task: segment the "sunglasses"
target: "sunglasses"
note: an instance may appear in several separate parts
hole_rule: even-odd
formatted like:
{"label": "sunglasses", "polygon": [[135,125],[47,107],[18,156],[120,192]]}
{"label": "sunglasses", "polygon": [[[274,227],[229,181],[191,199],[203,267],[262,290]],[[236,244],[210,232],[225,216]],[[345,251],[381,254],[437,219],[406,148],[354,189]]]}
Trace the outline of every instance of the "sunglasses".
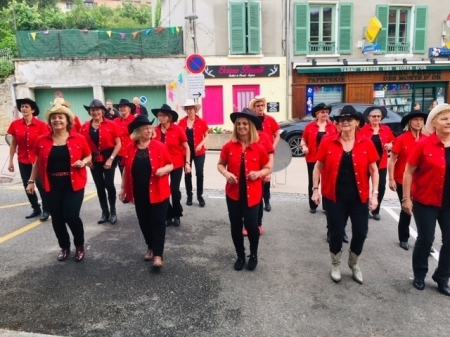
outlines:
{"label": "sunglasses", "polygon": [[380,118],[383,116],[379,115],[369,115],[369,117],[374,118]]}
{"label": "sunglasses", "polygon": [[338,123],[350,122],[356,119],[352,118],[353,117],[341,117],[343,118],[339,118]]}
{"label": "sunglasses", "polygon": [[254,106],[258,108],[259,107],[265,107],[265,105],[263,104],[258,104]]}

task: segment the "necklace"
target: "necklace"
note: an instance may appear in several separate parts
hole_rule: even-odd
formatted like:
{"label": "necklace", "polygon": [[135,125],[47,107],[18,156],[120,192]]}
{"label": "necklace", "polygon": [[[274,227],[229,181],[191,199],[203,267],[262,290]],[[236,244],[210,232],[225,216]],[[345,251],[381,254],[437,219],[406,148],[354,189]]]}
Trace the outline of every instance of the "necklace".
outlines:
{"label": "necklace", "polygon": [[53,134],[53,139],[54,145],[61,146],[61,145],[65,145],[67,141],[68,136],[65,136],[59,137],[59,139],[55,136]]}

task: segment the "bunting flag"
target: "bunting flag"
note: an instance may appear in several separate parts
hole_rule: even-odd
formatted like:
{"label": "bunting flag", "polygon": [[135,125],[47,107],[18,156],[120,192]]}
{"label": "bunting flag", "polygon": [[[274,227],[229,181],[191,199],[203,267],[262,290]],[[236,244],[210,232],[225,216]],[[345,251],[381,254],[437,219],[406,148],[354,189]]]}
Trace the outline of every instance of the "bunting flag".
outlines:
{"label": "bunting flag", "polygon": [[178,27],[176,27],[176,29],[177,35],[180,31],[180,28]]}
{"label": "bunting flag", "polygon": [[34,41],[36,38],[36,32],[32,32],[31,35]]}
{"label": "bunting flag", "polygon": [[172,34],[175,34],[175,27],[170,27]]}
{"label": "bunting flag", "polygon": [[161,34],[163,30],[163,27],[158,27],[157,30],[157,34]]}
{"label": "bunting flag", "polygon": [[178,80],[179,84],[183,84],[184,78],[183,80],[183,75],[180,71],[179,77],[178,75]]}
{"label": "bunting flag", "polygon": [[49,30],[48,29],[43,32],[44,35],[48,35],[49,34]]}
{"label": "bunting flag", "polygon": [[132,33],[133,39],[135,39],[137,37],[138,33],[137,31]]}
{"label": "bunting flag", "polygon": [[145,34],[148,35],[150,34],[151,30],[152,29],[146,29]]}
{"label": "bunting flag", "polygon": [[121,39],[125,39],[126,34],[124,33],[120,33]]}
{"label": "bunting flag", "polygon": [[172,82],[171,85],[172,89],[175,89],[177,87],[177,83],[176,82]]}
{"label": "bunting flag", "polygon": [[111,37],[111,35],[112,31],[108,31],[106,32],[109,37]]}
{"label": "bunting flag", "polygon": [[90,31],[88,29],[86,29],[82,30],[82,32],[86,34]]}
{"label": "bunting flag", "polygon": [[173,103],[174,100],[174,95],[172,91],[169,91],[169,95],[168,93],[169,98]]}

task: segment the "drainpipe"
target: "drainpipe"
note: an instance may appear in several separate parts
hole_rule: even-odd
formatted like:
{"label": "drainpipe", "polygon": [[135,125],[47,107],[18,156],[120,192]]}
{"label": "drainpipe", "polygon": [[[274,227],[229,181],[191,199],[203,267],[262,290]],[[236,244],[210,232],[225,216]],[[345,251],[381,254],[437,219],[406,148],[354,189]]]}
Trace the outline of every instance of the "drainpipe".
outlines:
{"label": "drainpipe", "polygon": [[291,43],[291,33],[290,10],[290,0],[285,0],[285,42],[286,64],[286,111],[285,116],[286,114],[286,119],[289,119],[293,116],[290,116],[290,97],[289,93],[291,92],[289,77],[290,71],[291,71],[290,67],[291,59],[290,53],[291,47],[290,49]]}

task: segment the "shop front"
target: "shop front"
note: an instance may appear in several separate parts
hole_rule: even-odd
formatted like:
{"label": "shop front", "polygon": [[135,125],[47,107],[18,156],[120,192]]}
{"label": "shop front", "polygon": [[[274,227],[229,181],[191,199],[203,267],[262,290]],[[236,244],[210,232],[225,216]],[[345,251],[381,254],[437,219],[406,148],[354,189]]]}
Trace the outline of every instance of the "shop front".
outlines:
{"label": "shop front", "polygon": [[434,64],[405,64],[361,65],[329,66],[311,66],[311,63],[301,64],[294,64],[294,70],[292,84],[292,117],[301,117],[311,112],[312,107],[319,103],[324,103],[328,104],[337,102],[360,103],[366,103],[385,106],[390,108],[401,115],[403,115],[411,110],[415,103],[419,103],[423,111],[427,111],[434,100],[442,103],[450,101],[450,62],[442,62]]}

